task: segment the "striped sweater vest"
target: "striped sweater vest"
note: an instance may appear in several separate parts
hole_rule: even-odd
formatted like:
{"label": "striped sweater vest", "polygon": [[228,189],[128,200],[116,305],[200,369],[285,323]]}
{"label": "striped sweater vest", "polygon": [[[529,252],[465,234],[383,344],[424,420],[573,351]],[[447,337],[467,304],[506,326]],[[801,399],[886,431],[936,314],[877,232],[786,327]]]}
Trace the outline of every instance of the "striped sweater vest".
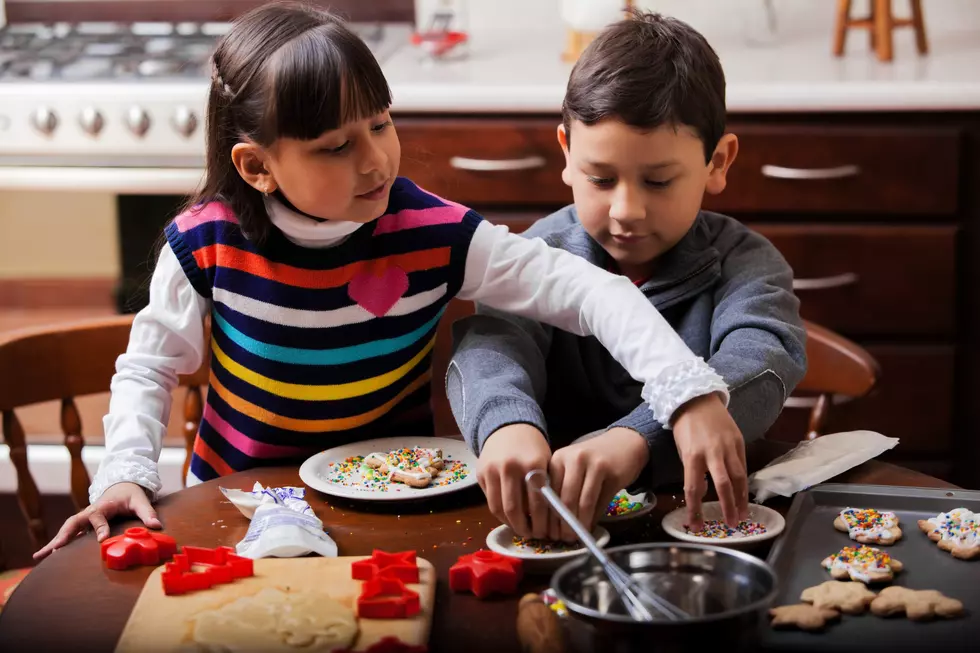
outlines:
{"label": "striped sweater vest", "polygon": [[191,472],[202,481],[257,466],[296,463],[325,448],[395,433],[432,434],[429,400],[430,362],[439,318],[462,284],[468,247],[481,216],[424,191],[401,177],[393,185],[385,215],[355,232],[345,242],[327,249],[306,249],[291,242],[276,228],[260,247],[246,239],[229,207],[215,202],[179,215],[166,229],[166,237],[194,290],[211,300],[210,387],[191,462]]}

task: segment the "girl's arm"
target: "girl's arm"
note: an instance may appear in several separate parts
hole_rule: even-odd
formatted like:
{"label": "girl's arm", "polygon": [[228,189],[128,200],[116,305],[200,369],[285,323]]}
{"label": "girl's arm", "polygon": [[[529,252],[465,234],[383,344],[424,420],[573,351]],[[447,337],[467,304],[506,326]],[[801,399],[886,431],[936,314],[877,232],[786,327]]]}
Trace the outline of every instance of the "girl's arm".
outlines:
{"label": "girl's arm", "polygon": [[208,301],[193,289],[169,245],[165,243],[150,283],[150,302],[134,319],[127,351],[117,359],[116,372],[112,379],[109,411],[104,420],[106,454],[90,486],[90,502],[94,504],[109,486],[122,482],[137,483],[155,496],[162,488],[157,465],[171,410],[172,393],[178,382],[178,374],[192,374],[200,367],[205,355],[207,344],[204,339],[204,319],[208,311]]}
{"label": "girl's arm", "polygon": [[641,395],[649,404],[655,419],[670,427],[674,411],[693,398],[717,392],[727,405],[728,389],[721,377],[690,350],[680,337],[640,291],[626,278],[603,270],[579,257],[548,245],[541,239],[526,239],[511,233],[506,227],[493,225],[484,221],[479,224],[471,240],[460,298],[477,301],[506,312],[547,323],[580,336],[594,336],[634,379],[645,384]]}

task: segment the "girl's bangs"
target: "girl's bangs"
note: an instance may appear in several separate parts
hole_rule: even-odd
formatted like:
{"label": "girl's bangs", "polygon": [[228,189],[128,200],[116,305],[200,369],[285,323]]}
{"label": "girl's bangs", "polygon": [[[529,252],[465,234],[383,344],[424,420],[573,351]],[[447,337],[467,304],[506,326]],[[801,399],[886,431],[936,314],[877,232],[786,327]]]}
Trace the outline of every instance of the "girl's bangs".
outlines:
{"label": "girl's bangs", "polygon": [[275,137],[311,140],[351,122],[365,119],[387,110],[391,104],[391,92],[379,64],[365,43],[343,25],[331,24],[307,32],[279,50],[266,69],[271,78],[271,105],[267,113],[268,125]]}

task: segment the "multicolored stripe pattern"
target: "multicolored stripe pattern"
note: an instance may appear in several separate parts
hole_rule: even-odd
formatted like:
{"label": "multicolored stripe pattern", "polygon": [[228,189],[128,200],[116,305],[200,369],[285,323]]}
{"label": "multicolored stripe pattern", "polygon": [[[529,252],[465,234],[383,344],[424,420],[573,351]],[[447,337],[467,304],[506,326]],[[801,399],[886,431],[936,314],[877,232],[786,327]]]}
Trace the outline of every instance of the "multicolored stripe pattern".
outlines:
{"label": "multicolored stripe pattern", "polygon": [[335,247],[319,250],[296,246],[277,230],[259,247],[245,238],[233,213],[223,204],[211,203],[178,216],[166,229],[166,236],[193,287],[211,301],[211,376],[207,400],[191,463],[191,472],[202,481],[257,466],[296,463],[323,449],[353,441],[391,435],[395,428],[421,435],[432,428],[428,408],[431,358],[438,323],[449,300],[460,290],[470,241],[482,217],[464,207],[428,193],[402,177],[394,183],[386,213]]}

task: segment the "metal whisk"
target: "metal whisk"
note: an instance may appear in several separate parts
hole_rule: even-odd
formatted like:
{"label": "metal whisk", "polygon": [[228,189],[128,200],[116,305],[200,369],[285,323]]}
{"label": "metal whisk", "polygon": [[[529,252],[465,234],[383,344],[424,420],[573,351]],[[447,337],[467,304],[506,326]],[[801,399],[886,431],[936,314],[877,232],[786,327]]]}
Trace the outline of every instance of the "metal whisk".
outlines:
{"label": "metal whisk", "polygon": [[598,562],[632,618],[637,621],[651,621],[655,618],[647,607],[651,606],[663,616],[672,621],[690,618],[689,614],[641,585],[632,577],[610,559],[583,525],[561,500],[550,485],[550,479],[546,471],[538,469],[530,472],[525,476],[525,481],[530,489],[540,492],[560,516],[572,529],[578,538]]}

